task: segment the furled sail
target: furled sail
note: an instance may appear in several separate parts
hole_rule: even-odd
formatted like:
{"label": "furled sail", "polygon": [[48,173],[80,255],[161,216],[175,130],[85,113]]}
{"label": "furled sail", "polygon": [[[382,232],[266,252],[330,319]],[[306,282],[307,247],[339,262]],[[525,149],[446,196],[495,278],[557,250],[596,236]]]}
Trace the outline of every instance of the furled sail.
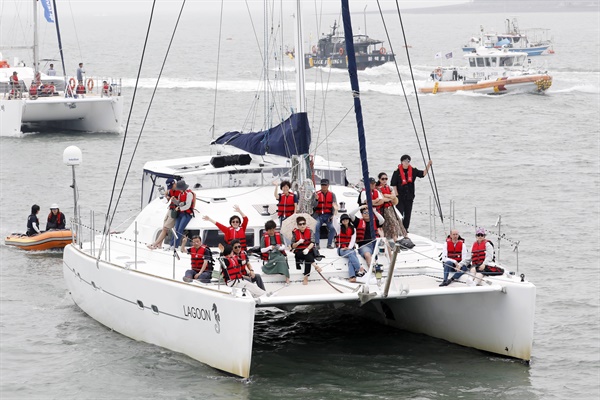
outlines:
{"label": "furled sail", "polygon": [[292,114],[289,118],[278,125],[267,130],[256,132],[242,133],[238,131],[228,132],[213,141],[211,144],[223,144],[230,145],[248,152],[252,154],[261,155],[271,154],[286,157],[290,157],[293,155],[308,154],[311,141],[311,133],[307,114],[306,112]]}

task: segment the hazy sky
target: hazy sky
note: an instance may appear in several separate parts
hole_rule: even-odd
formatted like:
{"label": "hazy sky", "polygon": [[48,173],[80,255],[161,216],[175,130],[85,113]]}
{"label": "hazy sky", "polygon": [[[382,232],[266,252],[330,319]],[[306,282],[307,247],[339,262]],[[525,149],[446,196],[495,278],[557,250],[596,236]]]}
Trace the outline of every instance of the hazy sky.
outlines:
{"label": "hazy sky", "polygon": [[[111,15],[117,13],[134,13],[138,10],[150,11],[153,0],[57,0],[60,15],[70,14],[72,10],[74,15],[99,14]],[[399,7],[406,9],[420,7],[430,7],[466,3],[471,0],[398,0]],[[337,0],[302,0],[304,10],[320,9],[324,13],[335,13],[339,11],[341,2]],[[23,7],[29,7],[28,0],[1,0],[0,13],[4,18],[17,12],[24,12]],[[230,9],[239,7],[240,11],[246,11],[246,2],[251,9],[263,7],[264,0],[224,0],[224,7]],[[207,12],[218,11],[221,5],[221,0],[187,0],[186,7],[201,8]],[[351,10],[363,10],[368,3],[367,11],[376,11],[378,6],[376,0],[350,0]],[[157,0],[157,4],[163,6],[172,5],[174,10],[178,9],[181,4],[182,0]],[[396,9],[396,0],[380,0],[381,9]],[[292,9],[295,1],[291,0],[281,0],[285,7]]]}

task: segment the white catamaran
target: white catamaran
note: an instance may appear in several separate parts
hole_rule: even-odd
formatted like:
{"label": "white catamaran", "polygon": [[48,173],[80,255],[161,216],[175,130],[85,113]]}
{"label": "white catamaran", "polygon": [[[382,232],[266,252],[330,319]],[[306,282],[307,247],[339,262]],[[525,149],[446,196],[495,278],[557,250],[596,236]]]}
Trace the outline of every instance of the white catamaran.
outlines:
{"label": "white catamaran", "polygon": [[[225,285],[217,273],[210,282],[185,282],[182,278],[190,266],[190,256],[173,251],[151,250],[146,246],[154,242],[160,233],[167,206],[158,189],[170,178],[184,179],[193,191],[203,214],[224,218],[232,214],[233,205],[238,205],[249,219],[245,240],[249,248],[259,244],[266,221],[277,218],[272,181],[284,179],[291,181],[300,198],[299,209],[308,210],[315,182],[327,178],[340,206],[355,204],[359,192],[347,184],[345,168],[342,164],[308,156],[310,136],[303,92],[302,37],[300,29],[296,39],[297,95],[298,110],[277,127],[253,134],[227,133],[212,143],[219,154],[145,163],[142,191],[142,210],[125,231],[113,234],[107,224],[103,229],[96,226],[96,215],[84,216],[79,211],[74,223],[75,243],[65,248],[63,266],[65,282],[75,303],[92,318],[121,334],[182,353],[220,370],[242,377],[250,377],[255,313],[257,309],[271,307],[287,310],[303,305],[331,306],[332,310],[346,307],[385,324],[501,355],[527,360],[531,357],[536,289],[534,285],[506,269],[502,276],[486,277],[481,286],[469,286],[462,281],[447,287],[439,287],[442,272],[440,258],[442,244],[411,233],[410,238],[415,245],[411,250],[397,245],[387,249],[384,239],[377,239],[371,266],[361,261],[367,273],[355,282],[349,282],[347,260],[321,242],[320,273],[313,272],[307,285],[301,284],[303,272],[295,269],[293,255],[288,254],[291,284],[287,285],[284,275],[262,275],[267,291]],[[218,228],[196,215],[187,226],[188,234],[198,234],[213,250],[224,239]],[[77,165],[80,155],[71,148],[64,152],[67,165]],[[352,29],[348,18],[344,18],[344,30],[351,43]],[[298,27],[302,16],[298,5],[297,16]],[[344,14],[348,12],[347,1],[343,1]],[[349,49],[350,69],[354,62]],[[198,346],[199,340],[210,345]]]}
{"label": "white catamaran", "polygon": [[[123,109],[123,100],[120,80],[109,78],[99,78],[89,77],[79,82],[73,77],[68,77],[64,71],[64,60],[63,65],[63,76],[49,75],[41,70],[38,41],[38,0],[33,0],[32,45],[20,46],[9,46],[4,43],[0,44],[0,49],[10,51],[26,49],[32,50],[32,60],[29,67],[24,62],[15,58],[11,64],[0,52],[0,133],[5,136],[19,135],[24,127],[31,129],[53,129],[98,132],[120,132]],[[48,0],[43,0],[46,21],[56,24],[58,36],[60,41],[57,11]]]}

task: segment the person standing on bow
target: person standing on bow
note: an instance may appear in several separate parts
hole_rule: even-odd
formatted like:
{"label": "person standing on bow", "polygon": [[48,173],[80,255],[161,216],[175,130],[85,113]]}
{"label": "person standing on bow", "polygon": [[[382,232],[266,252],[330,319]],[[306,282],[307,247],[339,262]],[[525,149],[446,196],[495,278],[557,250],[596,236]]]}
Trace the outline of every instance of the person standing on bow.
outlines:
{"label": "person standing on bow", "polygon": [[174,236],[171,241],[171,245],[173,249],[177,249],[180,245],[184,235],[184,231],[193,216],[195,195],[189,189],[189,185],[182,179],[177,182],[176,189],[180,192],[177,200],[177,205],[175,209],[178,213],[176,218],[174,227],[177,237]]}
{"label": "person standing on bow", "polygon": [[180,193],[176,188],[177,181],[173,178],[168,178],[166,181],[167,190],[164,194],[167,201],[168,209],[163,221],[163,227],[159,236],[154,243],[148,245],[147,247],[152,250],[161,247],[163,241],[168,234],[170,230],[174,228],[176,219],[178,214],[177,207],[179,202],[178,198]]}
{"label": "person standing on bow", "polygon": [[411,157],[405,154],[401,158],[401,164],[398,165],[398,169],[394,171],[392,176],[391,185],[394,189],[394,193],[398,198],[398,203],[396,207],[402,216],[404,228],[408,231],[410,223],[415,191],[414,180],[417,178],[422,178],[426,176],[432,164],[431,160],[428,161],[426,168],[422,171],[410,165]]}
{"label": "person standing on bow", "polygon": [[213,265],[212,253],[209,247],[202,243],[201,238],[197,235],[192,236],[192,246],[186,249],[186,245],[188,240],[187,235],[182,239],[181,252],[190,254],[191,258],[191,269],[186,271],[183,280],[186,282],[192,282],[192,280],[196,279],[204,283],[210,283],[212,277]]}
{"label": "person standing on bow", "polygon": [[356,276],[362,276],[365,270],[361,267],[360,262],[355,252],[356,234],[357,236],[356,230],[348,214],[342,214],[339,218],[334,220],[334,226],[337,233],[336,238],[336,242],[337,252],[340,257],[346,257],[348,260],[349,282],[356,282]]}
{"label": "person standing on bow", "polygon": [[85,71],[83,67],[83,63],[79,62],[78,67],[76,73],[77,81],[78,85],[83,85],[84,83],[84,77]]}
{"label": "person standing on bow", "polygon": [[279,186],[283,193],[278,192],[277,184],[278,183],[274,182],[275,188],[274,194],[275,198],[278,202],[277,207],[277,213],[279,217],[280,223],[280,227],[285,219],[294,214],[297,210],[298,200],[298,196],[290,190],[292,184],[288,181],[282,181]]}
{"label": "person standing on bow", "polygon": [[55,203],[50,206],[50,212],[47,219],[46,230],[48,231],[52,229],[65,229],[66,223],[66,218],[64,214],[60,211],[58,205]]}
{"label": "person standing on bow", "polygon": [[333,218],[334,214],[337,214],[338,206],[335,194],[329,190],[329,179],[322,179],[320,183],[322,188],[316,192],[313,202],[314,213],[313,216],[317,222],[315,228],[315,243],[319,249],[320,235],[320,229],[323,224],[327,225],[328,232],[327,247],[329,249],[334,249],[333,241],[335,234],[335,230],[333,226]]}
{"label": "person standing on bow", "polygon": [[285,284],[289,285],[290,278],[289,267],[285,250],[285,246],[280,233],[276,231],[276,224],[274,220],[269,220],[264,224],[265,230],[260,242],[261,258],[265,263],[262,267],[262,271],[266,274],[270,275],[275,274],[280,274],[285,276]]}
{"label": "person standing on bow", "polygon": [[[369,185],[371,193],[372,206],[380,209],[384,202],[383,196],[376,187],[377,181],[373,177],[369,177]],[[367,193],[364,188],[359,194],[358,205],[367,205]]]}
{"label": "person standing on bow", "polygon": [[[467,269],[469,257],[467,246],[464,242],[464,240],[459,234],[458,230],[452,229],[447,239],[446,244],[443,248],[442,259],[444,270],[443,282],[438,286],[447,286],[461,277]],[[450,271],[457,271],[452,277],[451,279],[448,279]]]}
{"label": "person standing on bow", "polygon": [[[238,261],[242,269],[243,279],[256,284],[260,288],[265,291],[265,287],[261,275],[255,272],[252,266],[249,261],[249,257],[247,252],[241,249],[241,244],[239,239],[235,239],[231,241],[231,245],[233,250],[233,254],[238,257]],[[219,243],[219,248],[223,251],[224,247]]]}
{"label": "person standing on bow", "polygon": [[235,239],[239,239],[241,244],[241,248],[243,251],[247,251],[246,235],[246,231],[248,224],[248,217],[243,213],[238,205],[234,205],[234,211],[238,212],[241,215],[242,219],[237,215],[231,216],[229,220],[230,226],[228,227],[216,221],[207,215],[203,217],[204,220],[209,221],[218,227],[223,232],[225,241],[227,244],[231,244],[231,241]]}
{"label": "person standing on bow", "polygon": [[384,217],[385,221],[382,227],[386,239],[396,241],[399,236],[407,237],[407,233],[403,225],[402,220],[394,206],[398,203],[398,200],[393,189],[388,184],[388,176],[385,172],[381,172],[378,176],[377,188],[381,193],[384,201],[377,211]]}
{"label": "person standing on bow", "polygon": [[54,66],[51,62],[51,64],[49,64],[49,68],[46,73],[49,76],[56,76],[56,69],[55,71]]}
{"label": "person standing on bow", "polygon": [[[313,250],[315,245],[313,241],[313,234],[307,226],[306,219],[300,215],[296,220],[297,228],[292,231],[292,241],[291,248],[295,255],[296,265],[296,269],[300,270],[303,263],[304,265],[304,272],[303,285],[307,285],[312,266],[314,265],[315,268],[319,273],[321,270],[315,262]],[[332,225],[332,231],[335,232]]]}
{"label": "person standing on bow", "polygon": [[27,223],[27,228],[26,235],[29,236],[33,236],[41,233],[39,226],[39,220],[37,216],[38,212],[40,211],[40,207],[36,204],[34,204],[31,208],[31,214],[28,218]]}

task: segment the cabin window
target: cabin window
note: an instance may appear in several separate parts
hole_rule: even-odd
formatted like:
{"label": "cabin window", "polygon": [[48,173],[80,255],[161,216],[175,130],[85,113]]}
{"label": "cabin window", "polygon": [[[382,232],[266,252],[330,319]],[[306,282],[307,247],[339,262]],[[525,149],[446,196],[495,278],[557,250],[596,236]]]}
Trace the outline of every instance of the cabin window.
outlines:
{"label": "cabin window", "polygon": [[513,57],[501,57],[500,60],[500,66],[512,66],[513,64]]}
{"label": "cabin window", "polygon": [[476,66],[476,62],[474,58],[470,58],[469,61],[470,67],[474,67]]}
{"label": "cabin window", "polygon": [[490,58],[485,58],[485,65],[486,67],[490,67],[491,65],[491,63]]}
{"label": "cabin window", "polygon": [[492,57],[491,60],[491,65],[492,67],[496,67],[497,65],[497,57]]}
{"label": "cabin window", "polygon": [[344,170],[323,170],[315,169],[315,182],[320,182],[320,180],[324,178],[329,179],[331,185],[338,185],[347,186],[348,184],[346,178],[346,174]]}
{"label": "cabin window", "polygon": [[483,67],[484,65],[484,61],[482,57],[478,57],[477,60],[477,67]]}

